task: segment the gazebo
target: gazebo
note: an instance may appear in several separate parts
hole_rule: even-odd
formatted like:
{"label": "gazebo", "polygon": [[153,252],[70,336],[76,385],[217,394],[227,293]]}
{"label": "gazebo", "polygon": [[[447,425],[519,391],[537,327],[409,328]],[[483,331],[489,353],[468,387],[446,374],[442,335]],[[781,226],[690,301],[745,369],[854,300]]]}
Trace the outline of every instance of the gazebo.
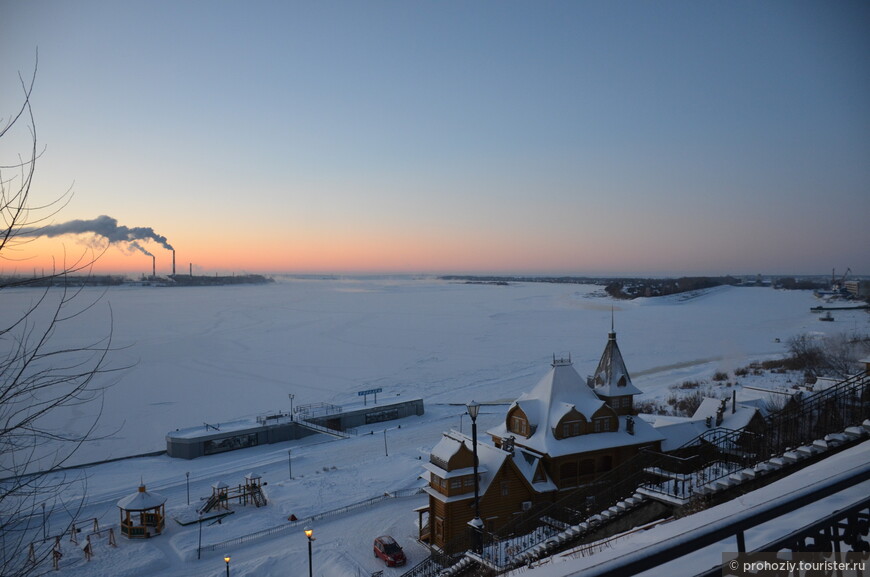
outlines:
{"label": "gazebo", "polygon": [[143,483],[139,486],[138,491],[118,501],[117,505],[120,510],[120,521],[121,533],[128,538],[148,538],[152,536],[161,534],[165,524],[165,510],[164,505],[167,497],[154,493],[148,493]]}

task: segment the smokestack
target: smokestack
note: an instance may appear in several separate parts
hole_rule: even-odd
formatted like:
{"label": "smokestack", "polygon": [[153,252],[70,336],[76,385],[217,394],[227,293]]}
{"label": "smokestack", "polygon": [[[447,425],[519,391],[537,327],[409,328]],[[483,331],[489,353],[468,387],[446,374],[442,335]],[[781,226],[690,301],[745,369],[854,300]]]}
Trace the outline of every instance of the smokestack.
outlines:
{"label": "smokestack", "polygon": [[189,274],[192,278],[192,263],[193,262],[189,263]]}
{"label": "smokestack", "polygon": [[156,277],[156,259],[153,254],[152,257],[152,277]]}
{"label": "smokestack", "polygon": [[175,251],[173,248],[172,253],[172,275],[175,276],[176,272],[176,266]]}

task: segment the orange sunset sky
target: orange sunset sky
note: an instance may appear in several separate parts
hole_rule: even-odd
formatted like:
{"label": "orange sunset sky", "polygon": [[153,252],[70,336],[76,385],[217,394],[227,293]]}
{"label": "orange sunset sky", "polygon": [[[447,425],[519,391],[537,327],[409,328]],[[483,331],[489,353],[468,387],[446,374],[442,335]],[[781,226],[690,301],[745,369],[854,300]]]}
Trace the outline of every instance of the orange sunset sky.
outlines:
{"label": "orange sunset sky", "polygon": [[[39,65],[31,101],[40,155],[31,191],[34,206],[73,191],[68,203],[44,225],[108,216],[124,227],[149,227],[176,248],[178,272],[214,273],[494,273],[582,275],[763,274],[829,274],[832,268],[870,275],[870,66],[870,5],[860,2],[474,2],[127,2],[0,1],[0,117],[5,125],[22,104],[21,82]],[[30,274],[77,257],[89,248],[106,249],[93,269],[98,273],[151,274],[151,258],[126,242],[82,233],[35,239],[3,254],[2,273]],[[9,167],[30,148],[29,118],[25,118],[0,140],[0,164]],[[148,238],[136,241],[155,257],[158,274],[171,273],[171,252]],[[7,168],[1,174],[8,189],[19,175]]]}

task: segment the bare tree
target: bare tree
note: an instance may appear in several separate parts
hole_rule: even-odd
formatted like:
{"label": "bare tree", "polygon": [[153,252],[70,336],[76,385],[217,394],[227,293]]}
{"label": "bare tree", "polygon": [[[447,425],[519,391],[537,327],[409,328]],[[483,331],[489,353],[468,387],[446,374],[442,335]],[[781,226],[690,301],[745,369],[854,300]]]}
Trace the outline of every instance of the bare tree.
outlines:
{"label": "bare tree", "polygon": [[[89,252],[39,278],[8,277],[0,280],[0,292],[34,283],[32,301],[0,324],[0,552],[0,574],[7,577],[34,576],[52,569],[45,561],[52,556],[53,536],[67,532],[76,521],[86,492],[76,487],[77,498],[69,499],[71,484],[86,482],[82,473],[68,467],[74,454],[84,443],[96,437],[97,422],[102,411],[102,393],[115,371],[106,360],[111,349],[111,313],[108,309],[106,338],[70,346],[70,326],[101,299],[70,283],[69,274],[89,268],[97,257]],[[69,191],[48,205],[33,205],[30,194],[39,153],[31,101],[37,65],[29,82],[19,77],[23,94],[21,107],[6,120],[0,119],[0,139],[6,140],[23,131],[30,150],[9,163],[0,158],[0,261],[16,262],[16,250],[33,239],[19,234],[23,229],[41,225],[57,213],[69,201]],[[92,414],[85,426],[71,429],[57,417],[85,408]]]}

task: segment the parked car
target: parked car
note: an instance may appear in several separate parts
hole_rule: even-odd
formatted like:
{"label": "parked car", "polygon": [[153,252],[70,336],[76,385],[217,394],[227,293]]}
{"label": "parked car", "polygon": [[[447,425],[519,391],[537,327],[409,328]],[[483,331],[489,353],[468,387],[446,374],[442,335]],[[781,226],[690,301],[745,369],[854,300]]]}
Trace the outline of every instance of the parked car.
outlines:
{"label": "parked car", "polygon": [[380,558],[389,566],[400,566],[406,564],[406,557],[400,545],[390,536],[379,536],[374,541],[373,548],[375,557]]}

